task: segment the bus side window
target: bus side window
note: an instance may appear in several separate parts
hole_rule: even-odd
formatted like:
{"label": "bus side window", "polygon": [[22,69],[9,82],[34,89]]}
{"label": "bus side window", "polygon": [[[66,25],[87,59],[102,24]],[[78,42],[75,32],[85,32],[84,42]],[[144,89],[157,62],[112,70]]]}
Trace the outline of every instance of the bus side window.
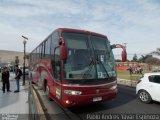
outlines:
{"label": "bus side window", "polygon": [[54,67],[54,75],[57,80],[60,80],[60,47],[56,47],[55,49],[54,60],[54,64],[55,62]]}

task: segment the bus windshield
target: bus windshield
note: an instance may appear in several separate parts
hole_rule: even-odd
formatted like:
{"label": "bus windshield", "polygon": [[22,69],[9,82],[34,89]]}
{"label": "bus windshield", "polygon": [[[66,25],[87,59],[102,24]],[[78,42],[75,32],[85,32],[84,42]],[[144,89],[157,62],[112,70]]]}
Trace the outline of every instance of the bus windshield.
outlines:
{"label": "bus windshield", "polygon": [[74,83],[95,83],[108,81],[112,79],[115,79],[116,76],[115,67],[114,57],[112,51],[110,47],[110,43],[107,39],[106,37],[103,37],[95,35],[84,34],[80,33],[68,32],[63,32],[62,35],[65,41],[67,48],[67,54],[68,52],[67,58],[64,62],[64,80]]}

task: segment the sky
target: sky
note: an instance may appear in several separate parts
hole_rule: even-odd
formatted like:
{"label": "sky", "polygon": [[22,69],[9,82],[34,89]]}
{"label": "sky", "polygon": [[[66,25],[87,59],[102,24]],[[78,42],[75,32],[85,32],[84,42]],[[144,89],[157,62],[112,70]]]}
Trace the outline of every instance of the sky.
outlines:
{"label": "sky", "polygon": [[[23,40],[22,35],[26,36],[28,39],[26,46],[26,51],[30,52],[51,33],[51,32],[60,27],[62,28],[64,27],[91,31],[99,33],[106,35],[112,44],[122,44],[126,43],[127,51],[129,58],[133,58],[134,53],[138,55],[138,56],[145,55],[155,50],[160,47],[160,0],[0,0],[0,50],[23,51]],[[113,51],[116,59],[120,58],[121,49],[115,49]]]}

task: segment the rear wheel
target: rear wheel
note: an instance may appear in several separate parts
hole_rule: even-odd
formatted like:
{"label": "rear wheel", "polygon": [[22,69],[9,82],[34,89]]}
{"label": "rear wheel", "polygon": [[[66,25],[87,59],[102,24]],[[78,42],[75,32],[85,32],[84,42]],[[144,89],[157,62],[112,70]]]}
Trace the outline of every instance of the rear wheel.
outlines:
{"label": "rear wheel", "polygon": [[140,100],[141,101],[145,103],[149,103],[153,100],[152,99],[150,95],[147,91],[143,90],[142,90],[138,92],[138,96]]}
{"label": "rear wheel", "polygon": [[32,84],[36,84],[33,82],[32,80]]}
{"label": "rear wheel", "polygon": [[47,98],[47,99],[51,101],[52,100],[49,95],[49,88],[45,79],[44,86],[44,91]]}
{"label": "rear wheel", "polygon": [[32,84],[36,84],[33,82],[32,75],[32,74],[30,74],[30,79]]}

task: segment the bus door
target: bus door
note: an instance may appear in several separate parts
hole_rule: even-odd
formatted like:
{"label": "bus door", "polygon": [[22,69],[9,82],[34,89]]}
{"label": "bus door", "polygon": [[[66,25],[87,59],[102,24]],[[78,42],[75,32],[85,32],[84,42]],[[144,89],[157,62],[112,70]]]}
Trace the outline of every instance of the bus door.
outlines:
{"label": "bus door", "polygon": [[54,64],[53,68],[54,74],[55,83],[54,86],[55,84],[54,97],[59,101],[61,101],[61,67],[60,52],[60,47],[56,47],[54,53]]}

